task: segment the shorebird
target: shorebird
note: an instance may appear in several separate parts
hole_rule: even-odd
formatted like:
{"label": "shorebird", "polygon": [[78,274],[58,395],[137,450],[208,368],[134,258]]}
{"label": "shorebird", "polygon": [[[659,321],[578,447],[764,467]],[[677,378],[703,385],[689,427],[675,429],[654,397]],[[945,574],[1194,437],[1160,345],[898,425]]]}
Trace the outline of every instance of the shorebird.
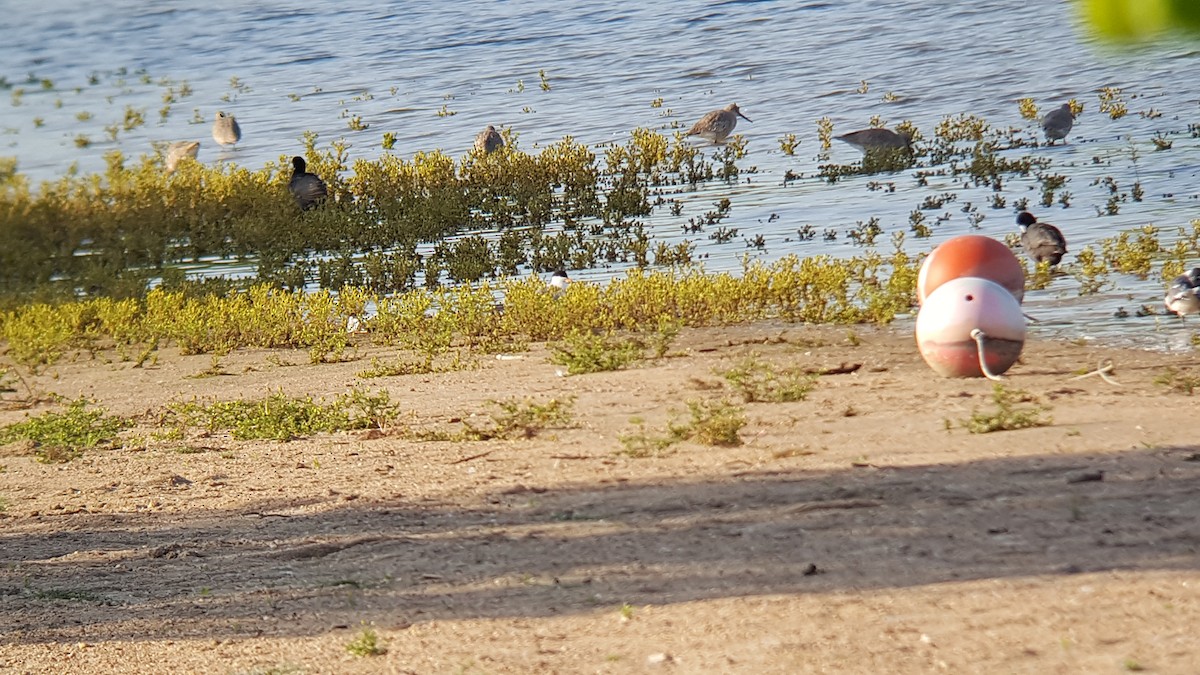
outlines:
{"label": "shorebird", "polygon": [[736,102],[731,104],[722,109],[712,111],[706,114],[687,132],[686,136],[697,135],[710,140],[717,144],[722,144],[733,131],[737,122],[737,116],[752,122],[752,120],[742,114]]}
{"label": "shorebird", "polygon": [[1027,211],[1021,211],[1017,217],[1017,222],[1021,231],[1020,239],[1023,249],[1037,264],[1045,260],[1052,266],[1058,264],[1067,250],[1065,238],[1059,229],[1051,224],[1039,222],[1033,214]]}
{"label": "shorebird", "polygon": [[164,155],[164,164],[165,172],[169,175],[175,172],[178,166],[179,162],[186,158],[196,159],[200,142],[198,141],[177,141],[169,144],[166,149]]}
{"label": "shorebird", "polygon": [[1188,314],[1200,313],[1200,267],[1196,267],[1187,273],[1177,277],[1168,288],[1164,300],[1164,304],[1168,310],[1175,313],[1182,318]]}
{"label": "shorebird", "polygon": [[303,210],[308,210],[321,204],[327,198],[327,186],[317,175],[306,172],[306,161],[301,157],[297,156],[292,158],[293,172],[288,187],[298,206]]}
{"label": "shorebird", "polygon": [[1055,141],[1064,139],[1073,127],[1074,116],[1069,103],[1064,103],[1062,106],[1045,114],[1040,122],[1048,143],[1053,145]]}
{"label": "shorebird", "polygon": [[489,125],[486,129],[482,131],[476,136],[474,146],[477,151],[484,154],[489,154],[505,146],[503,138],[493,125]]}
{"label": "shorebird", "polygon": [[219,145],[231,145],[237,143],[241,137],[241,132],[240,127],[233,115],[228,115],[221,111],[218,111],[212,127],[212,137]]}
{"label": "shorebird", "polygon": [[555,297],[558,297],[564,294],[571,280],[569,278],[565,270],[559,269],[552,274],[548,282],[548,286]]}
{"label": "shorebird", "polygon": [[879,153],[884,151],[911,150],[912,137],[911,133],[895,132],[885,128],[870,128],[852,132],[835,137],[857,148],[865,154]]}

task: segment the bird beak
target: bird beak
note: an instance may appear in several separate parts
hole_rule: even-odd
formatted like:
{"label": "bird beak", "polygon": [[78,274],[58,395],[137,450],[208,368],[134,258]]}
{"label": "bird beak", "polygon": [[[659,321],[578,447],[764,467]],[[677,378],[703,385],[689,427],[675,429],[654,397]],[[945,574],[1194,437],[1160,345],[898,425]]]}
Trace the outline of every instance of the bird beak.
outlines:
{"label": "bird beak", "polygon": [[749,122],[752,122],[752,120],[743,114],[739,111],[738,111],[737,115]]}

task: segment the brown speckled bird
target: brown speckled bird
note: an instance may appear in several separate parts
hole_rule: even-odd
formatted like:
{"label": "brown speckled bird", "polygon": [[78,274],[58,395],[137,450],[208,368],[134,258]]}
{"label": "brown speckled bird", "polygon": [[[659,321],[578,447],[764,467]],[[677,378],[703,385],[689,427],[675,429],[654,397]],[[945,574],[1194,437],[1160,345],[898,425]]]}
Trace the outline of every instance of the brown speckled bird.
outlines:
{"label": "brown speckled bird", "polygon": [[503,138],[493,125],[489,125],[486,129],[482,131],[476,136],[474,146],[477,151],[485,154],[489,154],[503,148],[505,144]]}
{"label": "brown speckled bird", "polygon": [[748,121],[752,121],[742,113],[735,102],[722,109],[712,111],[706,114],[687,132],[687,136],[697,135],[710,140],[717,144],[722,144],[733,131],[737,123],[737,118],[741,117]]}

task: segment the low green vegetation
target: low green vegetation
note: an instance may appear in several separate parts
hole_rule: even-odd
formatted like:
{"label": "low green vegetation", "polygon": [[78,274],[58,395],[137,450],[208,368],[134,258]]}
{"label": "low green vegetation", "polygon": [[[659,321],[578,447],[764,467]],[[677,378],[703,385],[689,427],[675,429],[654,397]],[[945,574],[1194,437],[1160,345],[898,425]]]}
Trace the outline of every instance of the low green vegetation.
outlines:
{"label": "low green vegetation", "polygon": [[504,439],[525,439],[532,438],[549,428],[567,428],[574,425],[573,420],[575,396],[569,396],[562,398],[553,398],[543,403],[530,398],[488,402],[496,409],[489,416],[489,424],[485,426],[476,426],[468,424],[465,437],[477,440]]}
{"label": "low green vegetation", "polygon": [[631,337],[623,337],[579,331],[574,331],[566,336],[562,341],[549,345],[552,353],[550,359],[551,363],[567,366],[567,374],[574,375],[619,370],[643,358],[644,354],[644,347],[640,341]]}
{"label": "low green vegetation", "polygon": [[338,396],[330,401],[317,401],[310,397],[290,397],[280,391],[258,400],[237,400],[208,403],[193,402],[173,404],[169,409],[174,421],[184,426],[200,426],[210,430],[229,430],[237,440],[267,439],[285,441],[322,432],[332,432],[360,429],[385,429],[396,422],[400,416],[398,404],[392,402],[386,390],[371,394],[355,388],[351,393]]}
{"label": "low green vegetation", "polygon": [[[310,170],[327,181],[331,197],[328,207],[299,215],[289,194],[290,158],[285,155],[257,170],[226,164],[211,166],[189,161],[167,176],[157,155],[132,161],[115,150],[106,155],[106,169],[97,175],[68,175],[35,188],[19,174],[4,182],[0,191],[0,301],[75,297],[140,297],[155,279],[170,287],[185,283],[175,264],[210,259],[249,260],[256,266],[255,282],[295,289],[315,284],[330,290],[359,285],[387,295],[410,290],[419,274],[435,286],[445,278],[459,284],[512,273],[526,264],[537,270],[592,267],[606,261],[631,260],[646,265],[645,226],[639,221],[653,211],[652,185],[694,185],[707,180],[737,178],[744,148],[734,143],[711,159],[677,133],[670,138],[651,130],[637,129],[626,144],[606,146],[602,155],[568,137],[533,154],[522,151],[511,134],[503,152],[454,158],[439,152],[418,152],[406,159],[388,152],[376,159],[351,159],[345,140],[318,150],[316,134],[306,135],[304,155]],[[129,109],[119,127],[129,129],[144,122],[140,112]],[[479,231],[500,232],[497,238],[468,237],[451,242],[450,236]],[[417,254],[418,243],[437,243],[432,252]],[[360,117],[350,117],[351,128],[366,129]],[[80,133],[79,146],[92,142]]]}
{"label": "low green vegetation", "polygon": [[960,424],[971,433],[978,434],[1045,426],[1052,424],[1052,418],[1043,414],[1050,412],[1048,407],[1038,404],[1036,397],[1022,390],[1011,390],[999,383],[994,383],[992,399],[995,407],[988,411],[974,411],[970,418]]}
{"label": "low green vegetation", "polygon": [[791,402],[804,400],[816,385],[817,375],[806,373],[797,368],[780,368],[754,357],[747,357],[734,366],[719,373],[742,397],[745,402]]}
{"label": "low green vegetation", "polygon": [[432,354],[425,354],[414,358],[406,358],[401,356],[389,361],[383,361],[376,357],[372,358],[370,367],[358,372],[357,376],[364,379],[457,371],[471,368],[475,364],[457,357],[440,363],[436,363]]}
{"label": "low green vegetation", "polygon": [[347,652],[356,657],[362,657],[379,656],[384,654],[388,651],[381,645],[378,634],[373,627],[364,625],[354,639],[347,643],[345,647]]}
{"label": "low green vegetation", "polygon": [[110,600],[101,595],[91,591],[76,589],[63,589],[55,588],[53,589],[31,589],[30,594],[35,598],[40,600],[57,601],[68,601],[85,602],[104,605],[112,604]]}
{"label": "low green vegetation", "polygon": [[[291,291],[260,285],[242,291],[196,295],[186,291],[156,288],[141,298],[116,299],[103,297],[60,303],[30,303],[0,314],[0,334],[15,361],[33,369],[52,364],[71,352],[115,349],[142,362],[154,350],[175,346],[182,353],[223,355],[240,348],[291,348],[308,350],[311,362],[342,360],[352,345],[348,324],[360,322],[369,341],[415,350],[426,364],[456,347],[487,352],[507,351],[527,340],[560,340],[569,348],[568,336],[577,335],[576,355],[562,357],[586,367],[589,360],[609,361],[618,343],[589,344],[589,332],[631,331],[654,356],[664,355],[681,326],[729,325],[767,318],[816,323],[887,322],[912,307],[918,262],[899,251],[889,257],[872,254],[847,261],[824,256],[786,256],[770,263],[747,262],[740,274],[707,274],[700,270],[633,271],[605,286],[575,283],[559,298],[546,291],[544,281],[532,276],[382,296],[362,288],[344,288],[340,293]],[[503,311],[496,310],[497,293],[505,298]],[[368,305],[376,311],[363,323]]]}
{"label": "low green vegetation", "polygon": [[119,432],[130,424],[124,419],[107,415],[103,408],[89,408],[89,402],[82,398],[70,403],[63,412],[49,411],[21,422],[0,428],[0,443],[8,443],[20,440],[32,441],[35,445],[35,454],[39,461],[46,463],[66,462],[81,456],[84,451],[115,440]]}
{"label": "low green vegetation", "polygon": [[716,400],[696,399],[687,402],[691,420],[681,426],[677,426],[672,429],[673,433],[685,439],[712,446],[733,447],[740,446],[743,442],[739,432],[747,422],[743,408],[723,399]]}
{"label": "low green vegetation", "polygon": [[684,421],[674,419],[668,422],[665,431],[658,433],[647,430],[644,421],[639,419],[633,420],[637,431],[619,436],[623,453],[632,457],[646,457],[660,454],[675,444],[689,440],[700,444],[721,447],[737,447],[743,443],[740,432],[747,422],[744,409],[724,399],[694,399],[686,401],[689,417]]}
{"label": "low green vegetation", "polygon": [[1193,395],[1196,389],[1200,387],[1200,376],[1171,367],[1169,367],[1154,377],[1153,382],[1157,385],[1165,387],[1174,392],[1187,395]]}

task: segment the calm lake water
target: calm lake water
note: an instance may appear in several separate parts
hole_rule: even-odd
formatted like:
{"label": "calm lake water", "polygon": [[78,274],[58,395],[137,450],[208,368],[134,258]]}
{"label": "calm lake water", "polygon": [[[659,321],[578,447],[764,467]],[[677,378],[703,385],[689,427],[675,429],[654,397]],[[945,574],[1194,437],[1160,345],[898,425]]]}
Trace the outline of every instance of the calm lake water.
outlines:
{"label": "calm lake water", "polygon": [[[1016,230],[1012,202],[1026,196],[1036,214],[1065,231],[1071,252],[1123,230],[1153,223],[1167,240],[1199,214],[1200,148],[1188,125],[1200,122],[1200,43],[1165,43],[1117,50],[1097,43],[1085,32],[1070,3],[1011,0],[941,3],[907,0],[670,2],[639,6],[615,2],[246,2],[0,1],[8,29],[0,47],[0,73],[10,86],[0,101],[0,155],[18,157],[20,171],[38,180],[59,177],[73,165],[86,172],[102,169],[102,154],[116,147],[135,158],[157,141],[199,139],[202,162],[231,161],[254,168],[300,151],[303,131],[317,131],[321,144],[345,137],[353,158],[379,156],[384,132],[396,134],[395,153],[440,149],[458,157],[486,124],[511,127],[524,150],[534,151],[567,135],[587,144],[624,142],[633,128],[686,128],[705,112],[736,101],[753,123],[739,122],[750,153],[738,166],[757,168],[733,185],[717,181],[677,196],[686,204],[681,216],[657,210],[647,221],[655,238],[679,240],[685,223],[727,196],[734,206],[724,225],[739,232],[728,244],[693,235],[708,270],[739,269],[742,255],[771,259],[788,254],[861,255],[845,232],[875,216],[885,231],[876,244],[883,252],[926,197],[951,192],[956,197],[926,217],[945,216],[930,239],[908,239],[908,249],[924,252],[950,236],[974,231],[1000,238]],[[1029,96],[1045,111],[1075,97],[1085,108],[1066,144],[1028,151],[1052,161],[1050,172],[1067,175],[1070,206],[1039,207],[1036,179],[1005,181],[1006,208],[990,208],[991,190],[950,183],[919,186],[911,172],[847,179],[832,186],[816,177],[820,148],[815,121],[828,115],[838,134],[867,126],[875,114],[892,124],[911,119],[927,137],[942,118],[967,112],[1038,138],[1036,123],[1022,120],[1016,100]],[[1110,289],[1080,298],[1078,281],[1067,275],[1026,296],[1027,312],[1045,320],[1032,332],[1172,348],[1185,344],[1189,329],[1163,317],[1114,318],[1117,308],[1161,303],[1163,280],[1113,276]],[[235,150],[218,149],[208,128],[217,109],[236,114],[245,135]],[[1110,175],[1125,192],[1138,180],[1146,198],[1122,203],[1117,215],[1099,216],[1110,193],[1096,181]],[[1130,114],[1115,120],[1099,111],[1098,91],[1117,86]],[[143,112],[147,124],[111,137],[104,127],[121,123],[127,108]],[[836,240],[800,240],[796,231],[806,225],[840,232]],[[846,165],[860,158],[852,147],[835,143],[830,160]],[[623,268],[574,271],[578,279],[604,281]],[[779,140],[790,133],[801,141],[793,156],[782,152]],[[969,201],[984,218],[975,230],[962,209]],[[895,192],[867,190],[870,181],[894,182]],[[353,132],[347,122],[354,115],[369,127]],[[177,96],[165,117],[160,112],[170,91]],[[1157,152],[1154,137],[1173,143]],[[747,245],[762,234],[764,249]],[[784,184],[789,170],[803,177]],[[93,142],[78,148],[80,134]]]}

